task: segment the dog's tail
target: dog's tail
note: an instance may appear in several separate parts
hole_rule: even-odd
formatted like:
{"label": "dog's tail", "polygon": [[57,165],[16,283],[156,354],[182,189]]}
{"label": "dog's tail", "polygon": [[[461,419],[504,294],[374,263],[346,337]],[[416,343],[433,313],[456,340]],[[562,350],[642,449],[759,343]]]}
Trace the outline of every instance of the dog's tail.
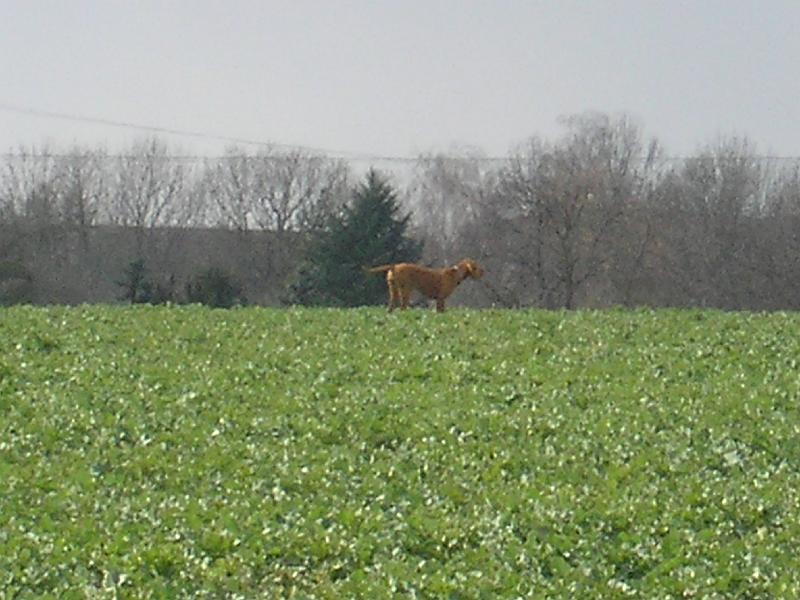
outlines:
{"label": "dog's tail", "polygon": [[382,273],[390,271],[394,266],[393,264],[387,264],[374,267],[362,267],[365,273],[372,274]]}

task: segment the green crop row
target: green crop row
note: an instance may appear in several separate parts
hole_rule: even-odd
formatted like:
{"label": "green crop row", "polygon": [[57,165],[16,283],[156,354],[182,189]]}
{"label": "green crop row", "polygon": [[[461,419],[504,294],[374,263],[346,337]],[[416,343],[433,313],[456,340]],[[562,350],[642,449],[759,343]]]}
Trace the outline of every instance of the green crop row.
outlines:
{"label": "green crop row", "polygon": [[0,309],[0,598],[44,597],[547,598],[743,598],[800,597],[800,315],[677,311],[408,311],[245,308],[221,312],[200,307],[107,307]]}

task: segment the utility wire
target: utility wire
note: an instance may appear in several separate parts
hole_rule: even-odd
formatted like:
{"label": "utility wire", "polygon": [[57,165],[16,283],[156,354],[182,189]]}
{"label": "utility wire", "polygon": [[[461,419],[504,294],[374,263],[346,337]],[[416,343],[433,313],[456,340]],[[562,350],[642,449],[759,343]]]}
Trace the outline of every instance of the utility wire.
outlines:
{"label": "utility wire", "polygon": [[[39,117],[57,119],[83,123],[90,123],[121,128],[202,139],[220,141],[244,145],[302,150],[315,153],[354,158],[369,158],[380,159],[380,157],[361,156],[352,152],[327,149],[294,144],[289,144],[220,135],[204,132],[176,129],[94,117],[28,108],[0,102],[0,110]],[[394,157],[385,157],[389,160]]]}
{"label": "utility wire", "polygon": [[[39,117],[66,120],[76,122],[98,124],[106,126],[210,140],[267,148],[279,148],[302,151],[355,161],[406,163],[415,163],[419,157],[374,154],[274,142],[213,134],[212,133],[169,128],[59,112],[47,111],[0,102],[0,111],[11,112]],[[181,160],[225,159],[224,156],[185,155],[172,157]],[[481,162],[504,162],[506,157],[475,157]],[[4,153],[0,155],[9,158],[18,157],[19,153]]]}
{"label": "utility wire", "polygon": [[[11,112],[45,118],[51,118],[83,123],[90,123],[113,127],[209,140],[221,141],[236,144],[269,148],[280,148],[288,150],[297,150],[355,161],[366,161],[398,163],[415,163],[419,157],[370,154],[330,149],[294,144],[290,144],[219,135],[211,133],[162,127],[108,119],[28,108],[0,102],[0,111]],[[184,155],[173,155],[164,158],[171,160],[197,161],[202,160],[224,160],[230,156]],[[768,161],[800,161],[800,156],[758,155],[753,159]],[[507,161],[513,157],[477,156],[470,156],[469,159],[484,163],[501,163]],[[669,162],[682,162],[694,159],[701,159],[705,156],[665,156],[660,159]],[[0,154],[5,159],[20,158],[23,154],[6,152]],[[434,152],[433,157],[464,158],[460,156],[449,156]],[[61,153],[47,153],[51,157],[65,157],[70,155]],[[105,155],[110,159],[127,157],[125,154]]]}

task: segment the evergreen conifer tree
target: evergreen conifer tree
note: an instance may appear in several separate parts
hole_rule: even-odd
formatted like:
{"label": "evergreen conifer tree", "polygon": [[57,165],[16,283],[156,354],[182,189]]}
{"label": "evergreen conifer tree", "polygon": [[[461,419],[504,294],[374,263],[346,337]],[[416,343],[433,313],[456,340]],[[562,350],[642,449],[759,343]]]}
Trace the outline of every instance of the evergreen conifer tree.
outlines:
{"label": "evergreen conifer tree", "polygon": [[396,192],[383,176],[371,169],[354,192],[352,202],[338,215],[330,217],[326,226],[309,247],[297,281],[291,286],[291,301],[303,304],[337,306],[353,306],[384,303],[387,296],[386,284],[382,277],[364,274],[363,267],[381,264],[417,260],[421,254],[422,244],[405,235],[411,215],[401,216]]}

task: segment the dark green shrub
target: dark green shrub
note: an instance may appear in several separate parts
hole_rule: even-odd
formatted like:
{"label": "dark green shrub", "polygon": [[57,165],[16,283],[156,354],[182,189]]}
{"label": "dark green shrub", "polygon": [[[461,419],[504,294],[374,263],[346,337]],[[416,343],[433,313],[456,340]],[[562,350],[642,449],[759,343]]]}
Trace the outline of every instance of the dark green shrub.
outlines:
{"label": "dark green shrub", "polygon": [[229,308],[235,305],[245,303],[242,287],[228,274],[218,267],[211,267],[195,275],[186,285],[186,295],[188,302],[204,304],[216,308]]}
{"label": "dark green shrub", "polygon": [[129,263],[124,272],[124,278],[116,282],[123,290],[120,299],[132,303],[147,303],[150,299],[152,285],[146,278],[146,271],[144,259],[137,259]]}
{"label": "dark green shrub", "polygon": [[174,276],[163,282],[157,282],[147,276],[147,270],[143,259],[138,259],[131,262],[124,272],[124,277],[121,281],[117,281],[118,285],[124,289],[120,299],[135,304],[163,304],[176,301],[175,284]]}
{"label": "dark green shrub", "polygon": [[29,270],[19,262],[13,261],[0,261],[0,305],[9,305],[33,302],[33,277]]}
{"label": "dark green shrub", "polygon": [[310,244],[294,281],[290,286],[288,302],[308,305],[353,306],[385,303],[386,287],[384,278],[365,275],[362,268],[381,264],[417,260],[421,254],[422,244],[406,234],[410,221],[410,214],[403,215],[396,191],[380,174],[372,169],[354,191],[351,203],[338,215],[332,216]]}

